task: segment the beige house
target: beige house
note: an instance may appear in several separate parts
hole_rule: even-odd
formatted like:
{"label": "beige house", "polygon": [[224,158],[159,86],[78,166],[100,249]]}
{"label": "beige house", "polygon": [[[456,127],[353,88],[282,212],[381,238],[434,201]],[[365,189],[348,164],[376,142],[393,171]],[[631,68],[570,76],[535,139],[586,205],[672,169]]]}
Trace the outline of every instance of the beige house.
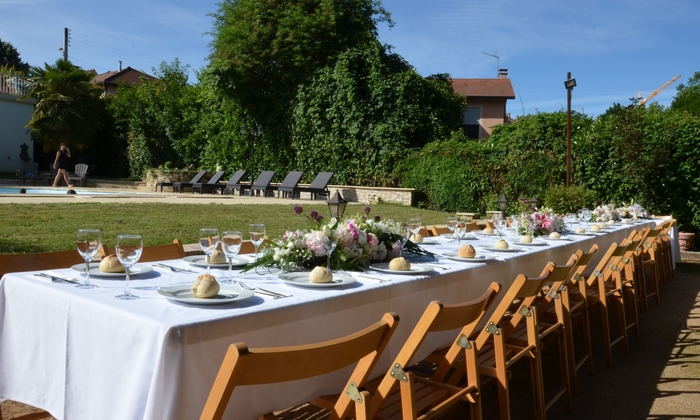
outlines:
{"label": "beige house", "polygon": [[139,85],[141,81],[140,77],[145,76],[150,82],[157,79],[154,77],[129,67],[122,70],[106,72],[95,76],[92,81],[93,83],[102,85],[104,89],[104,94],[115,94],[120,83],[134,84]]}
{"label": "beige house", "polygon": [[455,92],[465,95],[468,103],[467,107],[463,112],[463,129],[468,137],[476,139],[485,139],[490,136],[493,126],[503,124],[507,121],[506,108],[507,99],[515,99],[514,91],[506,69],[499,69],[499,78],[452,78],[452,84]]}

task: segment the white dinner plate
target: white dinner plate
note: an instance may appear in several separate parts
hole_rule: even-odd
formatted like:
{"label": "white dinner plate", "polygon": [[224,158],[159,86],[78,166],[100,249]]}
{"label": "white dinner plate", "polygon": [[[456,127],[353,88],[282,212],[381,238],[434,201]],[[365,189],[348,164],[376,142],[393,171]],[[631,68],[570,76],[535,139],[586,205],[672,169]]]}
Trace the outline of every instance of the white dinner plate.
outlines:
{"label": "white dinner plate", "polygon": [[[191,256],[187,256],[181,259],[187,262],[194,266],[207,268],[206,257],[203,255],[193,255]],[[233,266],[239,267],[249,265],[249,260],[244,257],[236,256],[232,258]],[[224,263],[212,263],[210,267],[217,268],[228,268],[228,262]]]}
{"label": "white dinner plate", "polygon": [[551,238],[547,236],[548,237],[543,237],[545,240],[550,241],[571,241],[572,239],[566,236],[562,236],[559,238]]}
{"label": "white dinner plate", "polygon": [[482,230],[471,231],[474,233],[478,235],[489,236],[498,236],[498,234],[495,230],[493,233],[486,233]]}
{"label": "white dinner plate", "polygon": [[534,240],[530,243],[523,243],[518,240],[516,241],[508,241],[511,245],[520,246],[544,246],[548,245],[547,243],[541,240],[537,239],[532,239]]}
{"label": "white dinner plate", "polygon": [[178,285],[161,287],[157,292],[166,297],[173,300],[184,303],[200,305],[219,305],[250,298],[254,295],[253,291],[236,287],[231,285],[226,285],[220,284],[220,291],[215,297],[209,298],[198,298],[193,296],[190,289],[191,285]]}
{"label": "white dinner plate", "polygon": [[479,247],[486,251],[499,253],[497,252],[503,252],[512,253],[525,251],[525,249],[523,248],[518,247],[514,246],[511,246],[507,249],[498,249],[491,247]]}
{"label": "white dinner plate", "polygon": [[572,235],[587,236],[597,236],[601,233],[596,233],[588,231],[587,231],[583,233],[572,232],[568,233]]}
{"label": "white dinner plate", "polygon": [[[467,233],[464,237],[461,238],[461,240],[478,240],[479,238],[471,233]],[[456,241],[458,240],[457,236],[453,236],[452,234],[442,234],[439,236],[450,239],[454,239]]]}
{"label": "white dinner plate", "polygon": [[405,271],[397,270],[393,270],[389,268],[389,263],[376,263],[378,264],[373,264],[368,268],[378,271],[393,274],[414,275],[419,274],[423,274],[431,272],[435,269],[433,266],[425,264],[415,264],[411,263],[410,270]]}
{"label": "white dinner plate", "polygon": [[457,261],[466,262],[485,262],[493,260],[499,257],[493,254],[481,254],[474,256],[476,257],[470,258],[460,257],[457,253],[451,252],[453,253],[447,253],[443,254],[446,258]]}
{"label": "white dinner plate", "polygon": [[[91,277],[117,278],[121,279],[125,279],[126,273],[110,273],[102,272],[99,267],[99,263],[90,263],[90,267],[89,272]],[[150,265],[146,264],[137,263],[131,268],[130,273],[130,277],[132,277],[143,274],[153,271],[153,269]],[[84,273],[85,271],[85,263],[74,265],[70,268],[76,271]]]}
{"label": "white dinner plate", "polygon": [[278,276],[281,280],[288,284],[305,287],[316,288],[324,288],[341,286],[355,282],[357,280],[350,276],[341,274],[333,273],[333,279],[331,283],[313,283],[309,281],[309,276],[310,272],[295,272],[291,273],[283,273]]}

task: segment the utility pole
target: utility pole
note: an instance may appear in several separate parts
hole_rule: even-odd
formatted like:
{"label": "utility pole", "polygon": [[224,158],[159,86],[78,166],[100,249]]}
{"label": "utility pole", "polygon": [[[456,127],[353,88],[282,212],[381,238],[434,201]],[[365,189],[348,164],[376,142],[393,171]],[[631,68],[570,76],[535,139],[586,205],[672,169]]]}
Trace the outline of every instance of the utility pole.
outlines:
{"label": "utility pole", "polygon": [[69,35],[69,30],[68,28],[64,28],[64,37],[63,56],[64,61],[68,61],[68,55]]}

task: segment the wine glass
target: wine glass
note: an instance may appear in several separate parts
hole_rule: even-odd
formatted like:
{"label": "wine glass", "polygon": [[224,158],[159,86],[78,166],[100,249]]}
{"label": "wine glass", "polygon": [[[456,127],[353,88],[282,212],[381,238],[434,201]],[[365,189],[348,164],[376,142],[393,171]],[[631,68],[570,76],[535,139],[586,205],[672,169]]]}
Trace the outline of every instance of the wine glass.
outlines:
{"label": "wine glass", "polygon": [[139,298],[139,297],[130,293],[129,285],[130,275],[130,270],[140,258],[143,250],[143,241],[141,235],[118,235],[117,237],[115,251],[119,262],[124,266],[126,274],[125,287],[124,293],[116,296],[117,299],[124,300],[134,300]]}
{"label": "wine glass", "polygon": [[266,231],[264,224],[249,224],[249,237],[255,248],[255,259],[257,262],[258,256],[258,250],[260,246],[264,240]]}
{"label": "wine glass", "polygon": [[458,242],[461,242],[461,240],[466,230],[466,222],[462,221],[456,221],[456,222],[454,230],[458,240]]}
{"label": "wine glass", "polygon": [[76,237],[77,250],[84,260],[86,265],[85,278],[84,282],[75,287],[87,290],[96,287],[90,283],[90,271],[89,263],[100,248],[102,240],[102,231],[95,229],[78,229]]}
{"label": "wine glass", "polygon": [[218,246],[220,238],[220,233],[218,229],[214,228],[203,228],[199,230],[199,245],[206,257],[207,269],[206,273],[210,275],[210,257],[212,253]]}
{"label": "wine glass", "polygon": [[328,238],[328,242],[325,243],[325,246],[327,258],[327,268],[330,273],[331,271],[331,256],[333,252],[337,246],[337,240],[333,238],[332,233]]}
{"label": "wine glass", "polygon": [[410,217],[408,226],[414,238],[414,240],[421,228],[421,219],[417,218],[411,218]]}
{"label": "wine glass", "polygon": [[500,219],[495,222],[496,229],[499,236],[499,239],[502,238],[504,231],[506,227],[506,223],[505,220],[501,219]]}
{"label": "wine glass", "polygon": [[454,240],[453,236],[455,232],[455,227],[457,222],[457,218],[455,217],[448,217],[447,220],[447,227],[450,231],[451,233],[450,237],[452,242]]}
{"label": "wine glass", "polygon": [[233,284],[232,265],[233,258],[239,253],[242,243],[242,233],[239,231],[224,231],[221,235],[222,250],[226,257],[228,262],[228,270],[229,278],[222,283],[228,284]]}
{"label": "wine glass", "polygon": [[514,230],[514,234],[513,235],[514,237],[518,235],[518,231],[520,223],[519,218],[518,216],[514,215],[512,216],[511,217],[511,225]]}

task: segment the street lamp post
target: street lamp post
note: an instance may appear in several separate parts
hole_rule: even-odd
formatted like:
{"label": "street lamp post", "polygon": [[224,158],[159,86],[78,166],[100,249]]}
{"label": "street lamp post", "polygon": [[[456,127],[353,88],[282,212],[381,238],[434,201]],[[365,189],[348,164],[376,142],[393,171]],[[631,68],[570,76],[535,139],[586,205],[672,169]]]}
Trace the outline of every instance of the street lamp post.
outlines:
{"label": "street lamp post", "polygon": [[253,184],[254,174],[253,170],[254,168],[254,160],[255,138],[256,135],[262,137],[263,133],[263,128],[260,124],[257,128],[253,127],[248,128],[244,125],[241,125],[240,128],[242,135],[250,134],[251,142],[251,147],[250,170],[250,188],[249,195],[252,196],[253,192],[252,188]]}
{"label": "street lamp post", "polygon": [[576,84],[576,80],[571,77],[571,72],[567,72],[567,79],[564,83],[567,90],[567,144],[566,167],[566,185],[568,188],[571,184],[571,103],[572,91]]}

